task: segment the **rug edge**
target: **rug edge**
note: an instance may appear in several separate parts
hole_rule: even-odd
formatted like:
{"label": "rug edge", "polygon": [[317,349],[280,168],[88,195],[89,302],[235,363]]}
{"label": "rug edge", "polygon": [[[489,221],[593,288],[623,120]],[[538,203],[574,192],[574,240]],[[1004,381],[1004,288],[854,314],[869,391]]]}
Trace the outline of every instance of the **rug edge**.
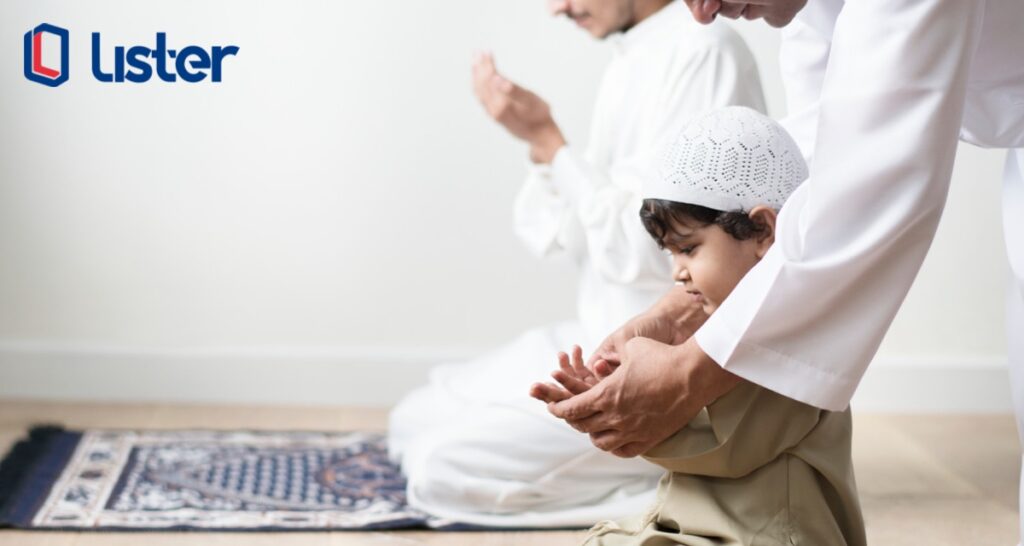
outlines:
{"label": "rug edge", "polygon": [[45,500],[75,449],[82,433],[66,431],[62,425],[32,425],[26,437],[16,442],[0,461],[0,528],[5,527],[25,528],[30,526],[33,516]]}

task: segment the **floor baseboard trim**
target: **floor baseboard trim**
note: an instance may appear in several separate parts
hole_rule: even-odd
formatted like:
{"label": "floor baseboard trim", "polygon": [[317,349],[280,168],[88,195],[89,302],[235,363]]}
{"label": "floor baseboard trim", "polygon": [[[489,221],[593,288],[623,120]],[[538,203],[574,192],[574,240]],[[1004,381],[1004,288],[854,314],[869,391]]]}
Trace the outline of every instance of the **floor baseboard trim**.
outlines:
{"label": "floor baseboard trim", "polygon": [[854,411],[884,413],[1013,413],[1013,407],[1006,356],[986,356],[952,358],[948,357],[879,358],[870,365],[861,382],[851,404]]}
{"label": "floor baseboard trim", "polygon": [[[402,349],[371,347],[327,348],[291,348],[129,349],[118,347],[62,346],[38,343],[0,343],[0,398],[90,401],[303,405],[348,405],[388,407],[426,379],[430,367],[438,363],[464,360],[482,352],[471,348],[440,348]],[[1005,357],[955,357],[879,358],[867,371],[851,406],[857,412],[936,413],[1007,413],[1012,411]]]}
{"label": "floor baseboard trim", "polygon": [[410,390],[426,381],[429,368],[436,363],[464,360],[477,352],[464,348],[432,348],[420,350],[367,347],[333,348],[291,348],[287,347],[239,348],[163,349],[46,345],[35,343],[0,343],[0,398],[22,398],[87,401],[150,401],[192,403],[390,406]]}

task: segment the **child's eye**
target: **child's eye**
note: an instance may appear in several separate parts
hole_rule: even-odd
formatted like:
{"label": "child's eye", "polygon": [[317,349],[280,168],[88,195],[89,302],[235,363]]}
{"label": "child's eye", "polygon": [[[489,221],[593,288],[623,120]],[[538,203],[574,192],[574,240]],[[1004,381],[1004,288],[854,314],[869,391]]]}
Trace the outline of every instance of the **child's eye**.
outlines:
{"label": "child's eye", "polygon": [[690,255],[695,249],[697,245],[693,245],[685,247],[684,247],[679,250],[680,253],[686,255]]}

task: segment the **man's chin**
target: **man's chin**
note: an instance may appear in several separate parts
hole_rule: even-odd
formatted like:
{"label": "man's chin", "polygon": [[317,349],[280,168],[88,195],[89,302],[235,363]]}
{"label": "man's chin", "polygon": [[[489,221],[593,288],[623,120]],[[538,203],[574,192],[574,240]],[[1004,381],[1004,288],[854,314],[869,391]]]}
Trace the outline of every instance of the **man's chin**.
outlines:
{"label": "man's chin", "polygon": [[593,20],[589,20],[586,24],[581,24],[577,21],[577,25],[579,29],[584,31],[595,39],[599,40],[603,40],[616,33],[622,30],[611,29],[598,25]]}
{"label": "man's chin", "polygon": [[604,40],[616,32],[598,28],[590,28],[584,27],[581,29],[586,32],[592,37],[597,40]]}

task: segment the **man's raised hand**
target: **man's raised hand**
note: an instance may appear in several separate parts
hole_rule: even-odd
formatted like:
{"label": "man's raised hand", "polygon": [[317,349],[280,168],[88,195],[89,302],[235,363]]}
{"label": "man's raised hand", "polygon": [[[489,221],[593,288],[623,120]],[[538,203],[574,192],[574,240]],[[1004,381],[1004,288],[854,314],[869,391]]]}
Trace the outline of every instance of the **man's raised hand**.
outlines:
{"label": "man's raised hand", "polygon": [[474,58],[472,73],[474,93],[489,115],[503,126],[512,134],[529,144],[531,160],[537,163],[550,163],[557,152],[566,142],[559,128],[553,119],[549,107],[545,101],[532,92],[512,82],[498,72],[492,55],[488,53],[478,53]]}

